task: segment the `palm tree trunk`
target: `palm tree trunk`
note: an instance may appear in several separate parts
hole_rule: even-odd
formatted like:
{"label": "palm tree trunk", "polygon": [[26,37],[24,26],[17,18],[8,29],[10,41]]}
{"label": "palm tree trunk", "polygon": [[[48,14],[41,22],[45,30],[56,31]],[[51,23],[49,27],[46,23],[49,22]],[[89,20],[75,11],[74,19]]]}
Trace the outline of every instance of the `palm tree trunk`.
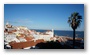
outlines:
{"label": "palm tree trunk", "polygon": [[75,29],[73,29],[73,49],[75,46]]}

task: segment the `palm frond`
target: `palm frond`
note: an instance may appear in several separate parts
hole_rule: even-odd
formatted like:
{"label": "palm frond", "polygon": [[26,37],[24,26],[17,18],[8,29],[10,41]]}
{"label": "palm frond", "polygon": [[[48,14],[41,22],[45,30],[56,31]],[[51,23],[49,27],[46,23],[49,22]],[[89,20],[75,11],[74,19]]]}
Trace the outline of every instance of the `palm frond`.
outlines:
{"label": "palm frond", "polygon": [[78,19],[82,19],[82,15],[81,17],[79,14]]}
{"label": "palm frond", "polygon": [[73,12],[69,18],[68,17],[68,21],[69,25],[73,28],[71,29],[77,29],[77,27],[79,27],[82,21],[81,22],[82,17],[81,14],[80,16],[78,12],[74,12],[74,14]]}

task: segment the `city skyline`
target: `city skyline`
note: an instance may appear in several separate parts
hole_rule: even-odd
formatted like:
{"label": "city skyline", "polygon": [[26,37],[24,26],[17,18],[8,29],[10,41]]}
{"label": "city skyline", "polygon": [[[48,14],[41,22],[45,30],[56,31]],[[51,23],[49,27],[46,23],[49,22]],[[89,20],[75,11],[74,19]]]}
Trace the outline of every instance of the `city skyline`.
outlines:
{"label": "city skyline", "polygon": [[68,21],[68,17],[72,14],[71,13],[75,12],[79,12],[79,13],[82,17],[83,18],[81,24],[79,28],[76,29],[79,31],[84,31],[84,4],[5,4],[4,7],[4,24],[8,21],[10,23],[15,26],[25,26],[31,29],[48,29],[63,30],[72,30],[72,29],[67,22]]}

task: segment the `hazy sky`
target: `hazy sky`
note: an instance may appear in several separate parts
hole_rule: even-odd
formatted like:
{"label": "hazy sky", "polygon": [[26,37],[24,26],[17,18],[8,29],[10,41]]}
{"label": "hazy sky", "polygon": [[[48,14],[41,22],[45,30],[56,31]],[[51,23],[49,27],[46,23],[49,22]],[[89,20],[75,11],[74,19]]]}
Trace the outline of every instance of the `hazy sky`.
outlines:
{"label": "hazy sky", "polygon": [[5,4],[4,7],[4,24],[8,21],[10,23],[14,26],[26,26],[31,29],[49,29],[64,30],[72,30],[72,29],[67,22],[68,18],[71,14],[71,13],[75,12],[79,12],[79,13],[82,17],[83,18],[82,21],[81,26],[76,30],[83,31],[84,29],[84,5],[82,4]]}

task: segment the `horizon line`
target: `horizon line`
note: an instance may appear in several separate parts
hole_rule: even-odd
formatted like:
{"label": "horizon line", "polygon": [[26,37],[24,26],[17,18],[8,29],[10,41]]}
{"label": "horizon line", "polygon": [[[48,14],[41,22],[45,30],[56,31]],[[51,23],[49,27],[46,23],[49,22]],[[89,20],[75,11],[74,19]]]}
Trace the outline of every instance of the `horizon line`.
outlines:
{"label": "horizon line", "polygon": [[[53,30],[51,29],[34,29],[37,30]],[[60,30],[62,31],[72,31],[74,30]],[[83,31],[84,33],[84,30],[75,30],[78,31]],[[55,30],[59,30],[61,29],[52,29]],[[32,31],[34,28],[31,28]]]}

